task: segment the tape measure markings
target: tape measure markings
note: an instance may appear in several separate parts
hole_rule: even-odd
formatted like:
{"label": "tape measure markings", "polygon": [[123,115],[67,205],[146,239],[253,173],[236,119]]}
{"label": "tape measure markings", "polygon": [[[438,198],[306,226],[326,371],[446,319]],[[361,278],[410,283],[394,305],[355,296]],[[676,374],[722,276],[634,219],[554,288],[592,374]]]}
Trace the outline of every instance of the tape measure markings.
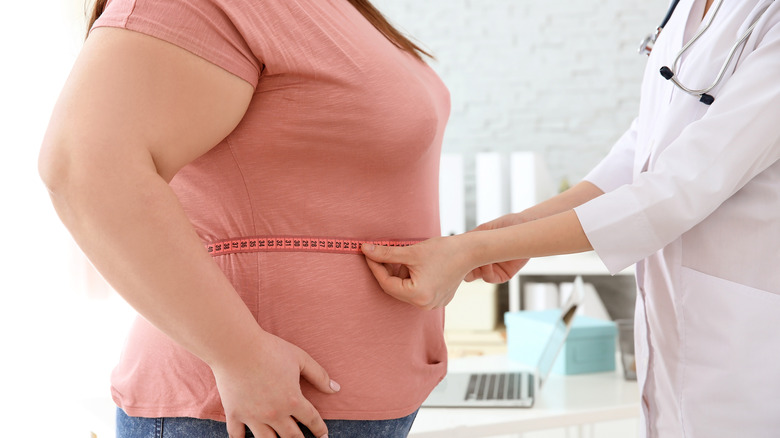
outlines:
{"label": "tape measure markings", "polygon": [[399,247],[410,246],[425,239],[407,240],[365,240],[292,236],[273,236],[271,237],[260,237],[229,239],[209,243],[205,246],[209,254],[216,256],[238,253],[257,252],[317,252],[351,254],[362,254],[361,245],[368,243],[378,245]]}

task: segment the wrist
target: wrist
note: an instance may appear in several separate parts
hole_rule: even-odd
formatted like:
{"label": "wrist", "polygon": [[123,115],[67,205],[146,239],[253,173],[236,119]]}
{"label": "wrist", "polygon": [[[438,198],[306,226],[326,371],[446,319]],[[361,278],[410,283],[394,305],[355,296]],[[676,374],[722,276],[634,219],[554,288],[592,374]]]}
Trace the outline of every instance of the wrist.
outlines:
{"label": "wrist", "polygon": [[248,330],[244,329],[239,329],[227,340],[220,342],[219,346],[208,358],[204,360],[214,372],[224,372],[230,370],[236,370],[254,364],[256,355],[263,356],[268,348],[272,335],[256,325]]}
{"label": "wrist", "polygon": [[496,230],[486,230],[467,233],[461,235],[462,243],[459,253],[463,256],[463,263],[466,269],[470,271],[479,267],[492,263],[494,255],[492,253],[493,246],[492,241]]}
{"label": "wrist", "polygon": [[530,208],[514,214],[515,217],[514,224],[519,224],[534,221],[542,217],[532,208]]}

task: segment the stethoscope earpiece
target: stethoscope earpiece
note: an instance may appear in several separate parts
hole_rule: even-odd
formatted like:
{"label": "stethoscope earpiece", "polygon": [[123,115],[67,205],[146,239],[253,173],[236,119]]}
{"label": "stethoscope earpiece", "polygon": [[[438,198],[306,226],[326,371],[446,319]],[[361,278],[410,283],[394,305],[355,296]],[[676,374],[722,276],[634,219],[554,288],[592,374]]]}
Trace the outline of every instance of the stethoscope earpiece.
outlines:
{"label": "stethoscope earpiece", "polygon": [[662,66],[664,67],[661,67],[660,72],[661,76],[665,78],[663,79],[670,80],[674,75],[674,74],[670,68],[666,66]]}
{"label": "stethoscope earpiece", "polygon": [[700,96],[700,97],[699,101],[704,104],[709,106],[710,105],[714,102],[714,97],[711,95],[705,93]]}

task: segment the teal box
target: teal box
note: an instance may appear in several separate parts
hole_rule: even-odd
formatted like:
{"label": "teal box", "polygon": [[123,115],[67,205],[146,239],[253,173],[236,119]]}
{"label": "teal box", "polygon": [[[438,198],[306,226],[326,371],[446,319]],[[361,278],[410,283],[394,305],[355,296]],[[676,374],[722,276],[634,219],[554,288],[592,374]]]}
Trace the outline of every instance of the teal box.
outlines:
{"label": "teal box", "polygon": [[[611,371],[615,370],[616,340],[617,328],[614,322],[597,319],[577,314],[572,322],[571,330],[553,366],[552,373],[567,375]],[[560,316],[561,311],[557,309],[552,310],[508,312],[504,315],[507,332],[508,354],[509,358],[535,367],[541,354],[550,337],[554,323]]]}

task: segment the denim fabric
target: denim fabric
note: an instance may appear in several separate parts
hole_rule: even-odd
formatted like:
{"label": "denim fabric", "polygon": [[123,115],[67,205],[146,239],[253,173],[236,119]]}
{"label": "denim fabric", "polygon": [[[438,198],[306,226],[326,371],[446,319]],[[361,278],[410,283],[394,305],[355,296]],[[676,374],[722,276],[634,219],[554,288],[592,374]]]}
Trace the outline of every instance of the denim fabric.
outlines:
{"label": "denim fabric", "polygon": [[[117,429],[117,438],[229,438],[225,423],[216,421],[181,417],[151,418],[130,417],[123,410],[118,408],[116,421]],[[328,427],[329,438],[406,438],[417,414],[416,412],[406,417],[389,420],[372,420],[368,421],[352,420],[324,420]],[[306,438],[316,438],[305,426],[299,425]],[[252,433],[247,430],[246,438],[253,437]]]}

